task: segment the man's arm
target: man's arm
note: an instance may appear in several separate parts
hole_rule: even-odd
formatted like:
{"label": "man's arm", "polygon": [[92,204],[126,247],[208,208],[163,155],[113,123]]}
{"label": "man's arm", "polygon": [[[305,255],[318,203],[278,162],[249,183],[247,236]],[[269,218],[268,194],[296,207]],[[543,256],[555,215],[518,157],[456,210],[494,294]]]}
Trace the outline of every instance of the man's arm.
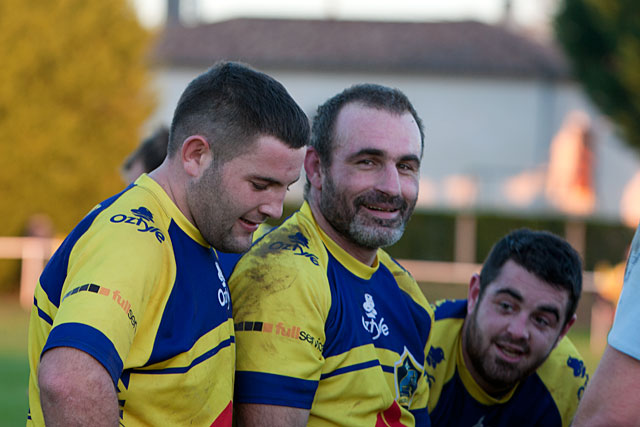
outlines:
{"label": "man's arm", "polygon": [[45,352],[41,359],[38,374],[41,404],[45,421],[47,426],[79,426],[83,425],[100,426],[118,426],[119,422],[117,395],[113,382],[107,370],[95,359],[85,352],[69,347],[57,347]]}
{"label": "man's arm", "polygon": [[237,421],[237,427],[250,427],[254,426],[269,427],[306,427],[310,411],[306,409],[260,404],[238,404],[234,406],[234,415]]}
{"label": "man's arm", "polygon": [[640,383],[640,361],[618,351],[608,345],[593,377],[589,382],[582,398],[572,425],[576,427],[593,426],[624,426],[637,425],[640,419],[640,407],[637,393],[634,393]]}

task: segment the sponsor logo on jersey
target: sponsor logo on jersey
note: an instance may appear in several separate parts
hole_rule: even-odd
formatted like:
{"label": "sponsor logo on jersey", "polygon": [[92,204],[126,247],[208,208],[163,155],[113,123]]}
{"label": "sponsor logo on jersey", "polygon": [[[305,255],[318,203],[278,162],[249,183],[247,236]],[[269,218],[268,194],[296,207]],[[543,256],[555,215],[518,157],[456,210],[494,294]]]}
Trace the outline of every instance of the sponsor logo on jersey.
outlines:
{"label": "sponsor logo on jersey", "polygon": [[142,206],[136,209],[131,209],[133,216],[122,214],[116,214],[109,219],[113,223],[118,223],[131,224],[137,227],[137,231],[142,232],[146,232],[154,234],[158,241],[161,243],[165,240],[164,234],[156,227],[149,224],[153,222],[153,214],[146,208]]}
{"label": "sponsor logo on jersey", "polygon": [[286,326],[282,321],[275,324],[266,322],[254,321],[248,321],[246,322],[239,322],[234,324],[236,333],[243,331],[252,331],[272,334],[308,343],[321,352],[323,351],[324,345],[319,339],[304,331],[299,326]]}
{"label": "sponsor logo on jersey", "polygon": [[388,326],[384,323],[384,319],[382,316],[379,321],[376,318],[378,313],[375,308],[375,304],[371,295],[367,293],[364,294],[365,301],[362,305],[366,314],[362,318],[363,327],[372,335],[373,340],[379,339],[380,335],[389,336],[389,331]]}
{"label": "sponsor logo on jersey", "polygon": [[318,266],[319,264],[318,259],[316,255],[306,251],[309,247],[308,240],[302,233],[298,232],[288,236],[290,241],[288,242],[277,241],[269,245],[269,249],[276,250],[287,250],[293,252],[295,255],[300,256],[307,257],[314,265]]}
{"label": "sponsor logo on jersey", "polygon": [[404,346],[404,350],[398,361],[394,365],[394,380],[396,388],[396,400],[399,405],[408,408],[412,400],[418,385],[418,381],[423,370],[423,366],[419,364],[407,348]]}
{"label": "sponsor logo on jersey", "polygon": [[585,378],[584,384],[578,389],[577,396],[578,400],[580,399],[587,385],[589,380],[589,376],[587,372],[586,373],[586,368],[583,361],[577,358],[569,356],[567,362],[567,366],[571,368],[573,372],[574,377],[579,378]]}
{"label": "sponsor logo on jersey", "polygon": [[217,269],[218,277],[221,283],[221,287],[218,291],[218,300],[219,304],[223,307],[225,306],[230,307],[231,298],[229,292],[224,275],[217,261],[215,265]]}
{"label": "sponsor logo on jersey", "polygon": [[113,291],[103,286],[91,283],[82,285],[75,288],[66,293],[62,299],[63,302],[66,298],[81,292],[89,292],[94,293],[108,297],[111,296],[112,300],[116,302],[123,310],[128,317],[131,324],[135,331],[137,328],[137,320],[132,310],[130,302],[123,297],[118,290]]}

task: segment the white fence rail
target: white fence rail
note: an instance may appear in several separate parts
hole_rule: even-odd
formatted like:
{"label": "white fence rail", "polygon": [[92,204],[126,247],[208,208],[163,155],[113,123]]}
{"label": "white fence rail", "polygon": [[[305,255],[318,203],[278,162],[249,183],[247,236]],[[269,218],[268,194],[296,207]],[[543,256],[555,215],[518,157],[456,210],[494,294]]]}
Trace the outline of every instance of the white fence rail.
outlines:
{"label": "white fence rail", "polygon": [[[63,240],[54,238],[54,239],[31,237],[0,237],[0,259],[22,259],[20,283],[20,304],[28,310],[32,304],[34,289],[47,260],[51,257]],[[480,271],[481,264],[457,262],[445,262],[403,259],[399,261],[413,276],[419,282],[424,282],[458,284],[467,285],[472,274]],[[595,292],[594,277],[597,273],[585,272],[583,291],[588,292]]]}

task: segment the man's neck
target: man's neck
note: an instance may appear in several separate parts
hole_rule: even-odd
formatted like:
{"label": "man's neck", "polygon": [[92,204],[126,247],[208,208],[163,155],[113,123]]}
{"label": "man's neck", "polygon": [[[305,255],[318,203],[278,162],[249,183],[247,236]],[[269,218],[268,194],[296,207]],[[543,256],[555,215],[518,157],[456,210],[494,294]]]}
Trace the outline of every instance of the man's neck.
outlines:
{"label": "man's neck", "polygon": [[191,214],[186,201],[185,188],[185,184],[184,180],[176,179],[176,172],[172,170],[172,166],[167,159],[163,164],[148,175],[148,176],[159,184],[168,196],[188,220],[190,222],[195,226],[194,220]]}
{"label": "man's neck", "polygon": [[377,249],[364,248],[354,243],[336,230],[327,220],[322,213],[319,207],[319,205],[314,198],[309,197],[308,203],[315,220],[318,225],[335,243],[352,256],[359,261],[369,266],[373,265],[376,259]]}

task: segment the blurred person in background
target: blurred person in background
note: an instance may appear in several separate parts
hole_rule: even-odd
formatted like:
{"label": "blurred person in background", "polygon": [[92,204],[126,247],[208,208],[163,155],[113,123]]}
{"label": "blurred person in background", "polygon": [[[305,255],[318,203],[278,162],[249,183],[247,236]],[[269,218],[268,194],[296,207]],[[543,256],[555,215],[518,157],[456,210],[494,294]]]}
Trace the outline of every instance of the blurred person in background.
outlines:
{"label": "blurred person in background", "polygon": [[122,165],[121,172],[124,181],[128,183],[134,182],[138,177],[144,173],[149,173],[161,165],[166,156],[169,137],[169,130],[166,126],[161,126],[151,135],[142,141],[139,145],[127,158]]}
{"label": "blurred person in background", "polygon": [[640,335],[639,331],[640,321],[640,268],[638,264],[640,257],[640,227],[635,233],[627,261],[622,290],[616,310],[613,325],[609,333],[607,346],[579,407],[573,425],[578,427],[591,426],[631,426],[640,425],[640,398],[636,391],[640,382]]}
{"label": "blurred person in background", "polygon": [[257,226],[269,217],[280,217],[287,187],[298,180],[310,132],[308,118],[278,81],[239,63],[220,62],[191,82],[180,98],[172,121],[166,161],[148,175],[142,175],[122,192],[96,205],[68,236],[42,273],[35,293],[29,329],[29,413],[27,425],[196,425],[231,426],[235,355],[234,332],[229,291],[213,249],[237,253],[248,249]]}
{"label": "blurred person in background", "polygon": [[493,247],[480,272],[471,276],[467,300],[447,300],[436,303],[433,333],[425,371],[430,383],[429,412],[433,426],[569,426],[589,377],[582,358],[566,335],[576,318],[575,312],[582,290],[582,268],[579,255],[566,241],[548,232],[521,229],[508,234]]}
{"label": "blurred person in background", "polygon": [[312,141],[305,158],[307,185],[304,205],[279,227],[264,236],[240,260],[230,279],[238,350],[234,410],[239,426],[308,426],[323,425],[362,426],[386,425],[407,426],[428,424],[427,404],[428,388],[423,369],[433,315],[431,308],[414,279],[382,249],[400,239],[416,204],[424,138],[420,119],[406,96],[398,90],[372,84],[362,84],[345,90],[320,106],[313,122]]}

